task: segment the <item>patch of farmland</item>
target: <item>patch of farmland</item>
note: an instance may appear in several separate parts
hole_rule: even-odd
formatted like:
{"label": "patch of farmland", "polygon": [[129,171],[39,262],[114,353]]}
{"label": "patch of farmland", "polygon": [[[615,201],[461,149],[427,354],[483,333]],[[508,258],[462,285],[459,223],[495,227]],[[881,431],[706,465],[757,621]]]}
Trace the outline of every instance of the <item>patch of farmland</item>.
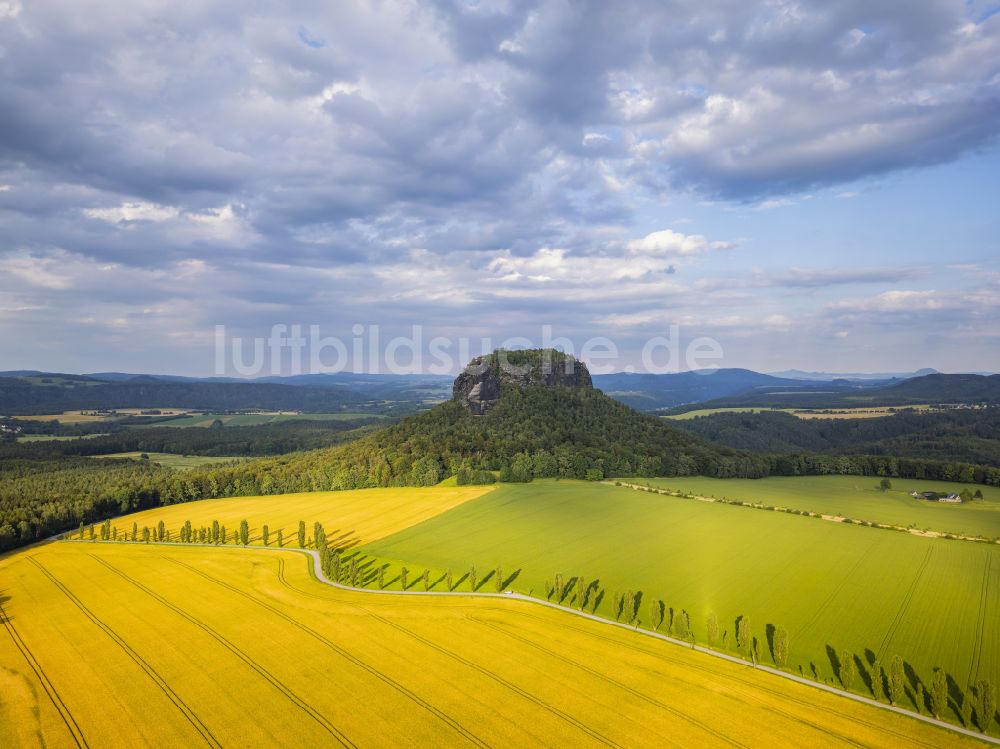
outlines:
{"label": "patch of farmland", "polygon": [[[893,525],[990,538],[1000,537],[1000,488],[969,484],[911,479],[891,479],[892,489],[886,492],[879,491],[879,477],[845,476],[809,476],[805,477],[770,477],[763,479],[718,479],[703,477],[687,477],[633,480],[639,483],[701,496],[735,499]],[[960,493],[965,489],[981,492],[984,499],[962,504],[932,502],[910,496],[910,492]]]}
{"label": "patch of farmland", "polygon": [[214,520],[225,526],[230,535],[244,519],[249,522],[251,543],[261,545],[263,525],[269,525],[270,545],[275,545],[278,531],[282,531],[285,545],[295,544],[299,521],[304,521],[311,539],[314,522],[322,522],[331,541],[345,545],[355,545],[395,533],[491,491],[492,487],[477,486],[393,488],[226,498],[171,505],[116,518],[111,525],[122,537],[130,531],[134,522],[139,528],[156,526],[162,520],[174,540],[179,539],[181,526],[189,520],[195,528],[211,526]]}
{"label": "patch of farmland", "polygon": [[873,746],[974,746],[978,742],[909,719],[675,646],[518,601],[379,597],[335,590],[312,581],[301,556],[247,550],[58,542],[0,558],[3,589],[0,641],[0,730],[16,746],[291,746],[533,746],[662,745]]}
{"label": "patch of farmland", "polygon": [[611,486],[567,481],[537,481],[527,485],[504,485],[488,495],[360,549],[377,561],[410,568],[412,580],[427,567],[436,581],[446,569],[464,575],[475,563],[481,576],[498,566],[515,577],[510,586],[521,592],[547,596],[557,574],[563,577],[567,603],[576,601],[572,583],[578,574],[604,592],[595,610],[613,619],[616,597],[629,591],[642,596],[637,608],[640,626],[650,626],[651,605],[662,600],[666,609],[687,612],[697,639],[705,643],[708,613],[716,613],[725,649],[733,651],[737,617],[747,616],[765,662],[771,662],[767,634],[771,626],[784,626],[790,634],[790,667],[822,682],[839,684],[838,658],[843,650],[859,656],[870,666],[876,657],[884,664],[898,654],[926,685],[935,667],[943,667],[963,689],[976,675],[1000,685],[1000,640],[996,633],[997,599],[1000,588],[1000,547],[830,522],[821,519],[669,497]]}

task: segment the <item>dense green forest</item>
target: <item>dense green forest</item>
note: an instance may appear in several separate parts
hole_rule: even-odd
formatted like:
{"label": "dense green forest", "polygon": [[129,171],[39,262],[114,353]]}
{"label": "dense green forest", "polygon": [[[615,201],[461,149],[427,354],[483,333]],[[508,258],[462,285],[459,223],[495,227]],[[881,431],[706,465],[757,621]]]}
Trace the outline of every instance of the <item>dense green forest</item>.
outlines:
{"label": "dense green forest", "polygon": [[181,472],[149,465],[147,461],[99,461],[78,457],[0,459],[0,548],[9,548],[115,514],[154,505],[214,497],[404,485],[431,485],[465,467],[470,475],[485,469],[501,471],[501,480],[524,481],[547,476],[588,479],[622,476],[664,476],[703,474],[709,476],[755,478],[771,475],[848,474],[952,480],[1000,485],[1000,469],[953,462],[871,455],[851,456],[811,453],[789,454],[757,453],[716,446],[661,419],[641,414],[594,389],[532,387],[507,390],[499,403],[484,416],[473,416],[457,402],[449,402],[343,445],[230,464],[212,465]]}
{"label": "dense green forest", "polygon": [[891,386],[868,389],[840,390],[835,383],[823,384],[808,391],[797,392],[782,388],[763,388],[672,409],[667,413],[682,413],[693,409],[743,407],[780,408],[852,408],[878,406],[902,406],[928,404],[989,404],[1000,405],[1000,375],[948,374],[937,373],[909,379]]}
{"label": "dense green forest", "polygon": [[678,426],[700,437],[734,449],[773,453],[813,452],[886,456],[900,456],[1000,466],[1000,408],[956,409],[939,412],[901,412],[887,417],[856,419],[802,419],[785,412],[742,413],[724,412],[673,422]]}
{"label": "dense green forest", "polygon": [[63,381],[53,380],[53,384],[41,384],[32,379],[0,377],[0,414],[13,415],[44,414],[83,409],[150,408],[168,407],[219,410],[257,409],[272,410],[296,410],[322,413],[339,411],[349,407],[354,411],[365,403],[365,398],[346,389],[331,387],[313,387],[254,382],[237,383],[225,382],[170,382],[152,381],[104,382],[80,377]]}
{"label": "dense green forest", "polygon": [[[58,432],[71,435],[77,432],[73,427],[89,427],[84,433],[97,434],[111,430],[108,434],[67,441],[14,442],[12,434],[7,442],[0,442],[0,460],[14,458],[50,459],[64,455],[86,456],[122,452],[162,452],[186,455],[221,456],[254,456],[275,455],[332,446],[364,435],[385,422],[377,417],[331,420],[295,420],[248,426],[220,426],[216,428],[178,427],[126,428],[113,424],[66,425]],[[13,422],[19,426],[33,424],[27,421]]]}

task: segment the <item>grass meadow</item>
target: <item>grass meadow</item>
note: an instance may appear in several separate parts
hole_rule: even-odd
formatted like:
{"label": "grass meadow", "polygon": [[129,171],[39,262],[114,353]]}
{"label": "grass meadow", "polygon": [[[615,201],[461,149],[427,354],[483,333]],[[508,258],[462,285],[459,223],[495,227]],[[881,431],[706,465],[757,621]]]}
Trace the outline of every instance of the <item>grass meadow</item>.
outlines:
{"label": "grass meadow", "polygon": [[[902,656],[911,669],[909,708],[919,705],[919,684],[929,686],[934,667],[943,667],[961,690],[980,677],[1000,682],[1000,546],[938,538],[832,522],[817,518],[665,496],[602,484],[567,481],[538,481],[525,485],[505,485],[480,498],[363,547],[359,552],[373,557],[373,564],[407,565],[413,582],[426,566],[437,581],[443,570],[453,569],[456,578],[475,564],[481,577],[499,565],[515,590],[541,596],[561,573],[569,605],[575,605],[574,578],[598,582],[604,593],[595,610],[612,618],[614,596],[629,590],[642,595],[638,609],[639,625],[650,626],[652,604],[661,599],[668,610],[687,611],[696,637],[704,643],[709,611],[717,614],[727,649],[733,649],[736,617],[747,616],[763,662],[769,662],[768,625],[785,626],[790,636],[789,668],[821,681],[838,684],[840,653],[847,651],[859,657],[865,670],[854,686],[863,695],[872,659],[887,664],[893,655]],[[588,610],[596,597],[587,595]]]}
{"label": "grass meadow", "polygon": [[[892,489],[885,492],[879,491],[879,477],[839,476],[809,476],[805,477],[771,477],[763,479],[718,479],[703,477],[689,477],[654,479],[635,479],[634,482],[695,495],[742,500],[880,523],[948,533],[981,536],[992,539],[1000,536],[1000,488],[947,482],[904,479],[891,479]],[[961,504],[941,503],[915,499],[908,493],[930,491],[942,494],[959,493],[964,489],[981,492],[984,500]]]}
{"label": "grass meadow", "polygon": [[236,457],[201,456],[154,452],[144,453],[136,451],[132,452],[112,453],[92,456],[97,459],[130,459],[141,460],[143,454],[147,455],[150,462],[179,470],[184,470],[212,464],[242,460],[246,458]]}
{"label": "grass meadow", "polygon": [[310,578],[305,559],[292,553],[216,548],[61,542],[38,546],[0,558],[0,687],[0,730],[7,746],[401,746],[768,746],[977,746],[978,741],[748,668],[525,602],[467,598],[384,597],[333,589]]}

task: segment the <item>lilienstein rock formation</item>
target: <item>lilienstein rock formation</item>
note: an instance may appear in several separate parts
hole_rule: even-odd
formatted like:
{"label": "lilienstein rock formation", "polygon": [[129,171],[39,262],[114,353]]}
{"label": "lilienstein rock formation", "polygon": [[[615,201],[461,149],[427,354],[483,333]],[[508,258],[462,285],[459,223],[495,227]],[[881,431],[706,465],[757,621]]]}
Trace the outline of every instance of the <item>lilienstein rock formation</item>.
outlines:
{"label": "lilienstein rock formation", "polygon": [[591,376],[585,364],[574,357],[552,349],[539,349],[508,351],[502,349],[473,359],[456,379],[453,386],[453,399],[461,404],[472,414],[482,415],[498,403],[504,392],[512,388],[522,389],[534,386],[552,387],[593,388]]}

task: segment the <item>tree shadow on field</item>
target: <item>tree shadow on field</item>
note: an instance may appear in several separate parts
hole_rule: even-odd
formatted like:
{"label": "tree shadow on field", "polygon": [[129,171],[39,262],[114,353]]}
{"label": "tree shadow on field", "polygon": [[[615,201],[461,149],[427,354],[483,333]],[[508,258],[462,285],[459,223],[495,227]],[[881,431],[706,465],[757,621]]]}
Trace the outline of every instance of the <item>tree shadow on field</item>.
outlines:
{"label": "tree shadow on field", "polygon": [[874,694],[873,689],[872,675],[870,673],[867,665],[862,659],[862,658],[855,654],[853,657],[857,672],[868,691]]}
{"label": "tree shadow on field", "polygon": [[462,574],[458,579],[454,581],[454,585],[450,590],[455,590],[465,582],[469,577],[469,573],[467,572]]}
{"label": "tree shadow on field", "polygon": [[920,711],[919,700],[920,702],[920,696],[924,693],[925,689],[921,679],[909,662],[904,661],[904,674],[909,684],[907,694],[913,704],[914,708]]}
{"label": "tree shadow on field", "polygon": [[593,602],[592,613],[596,611],[602,602],[605,596],[605,592],[603,588],[601,588],[595,597]]}
{"label": "tree shadow on field", "polygon": [[477,583],[474,590],[478,591],[483,587],[485,583],[494,577],[496,573],[496,569],[492,569],[484,575]]}
{"label": "tree shadow on field", "polygon": [[825,644],[825,650],[833,672],[834,677],[843,684],[843,679],[841,673],[841,661],[835,649],[829,644]]}
{"label": "tree shadow on field", "polygon": [[776,628],[774,624],[768,623],[765,626],[765,636],[768,649],[772,661],[776,662],[774,651],[774,636]]}
{"label": "tree shadow on field", "polygon": [[947,674],[946,677],[948,697],[949,704],[957,717],[962,721],[962,708],[964,700],[969,698],[961,688],[951,674]]}
{"label": "tree shadow on field", "polygon": [[522,570],[520,567],[507,577],[502,583],[502,587],[505,589],[509,587],[516,580],[520,574]]}
{"label": "tree shadow on field", "polygon": [[440,577],[436,580],[431,583],[429,589],[432,590],[436,588],[440,584],[446,580],[447,573],[442,573]]}
{"label": "tree shadow on field", "polygon": [[569,595],[570,593],[575,587],[578,576],[572,576],[563,585],[561,589],[557,591],[558,603],[562,604]]}

